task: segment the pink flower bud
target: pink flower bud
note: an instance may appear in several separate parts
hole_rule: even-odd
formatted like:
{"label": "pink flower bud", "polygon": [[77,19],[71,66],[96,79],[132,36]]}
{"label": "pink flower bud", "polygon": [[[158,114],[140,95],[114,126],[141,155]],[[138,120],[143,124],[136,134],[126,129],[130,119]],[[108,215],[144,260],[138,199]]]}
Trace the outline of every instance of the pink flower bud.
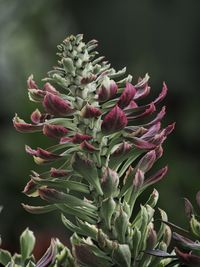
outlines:
{"label": "pink flower bud", "polygon": [[41,188],[37,191],[39,191],[39,196],[44,200],[51,202],[60,201],[62,198],[63,193],[58,191],[54,189],[48,188]]}
{"label": "pink flower bud", "polygon": [[153,104],[158,104],[159,103],[164,99],[167,94],[167,92],[168,90],[166,85],[164,81],[163,83],[163,87],[161,92],[157,98],[153,101],[155,103]]}
{"label": "pink flower bud", "polygon": [[83,142],[84,141],[88,141],[92,139],[92,136],[83,134],[82,134],[77,133],[73,136],[72,141],[74,144],[79,144]]}
{"label": "pink flower bud", "polygon": [[27,84],[29,89],[38,89],[38,87],[34,80],[33,79],[33,75],[31,75],[28,77]]}
{"label": "pink flower bud", "polygon": [[118,187],[119,183],[119,178],[117,173],[113,170],[109,168],[106,168],[104,171],[103,175],[101,179],[101,187],[103,191],[105,199],[112,196],[116,196],[115,195],[117,192]]}
{"label": "pink flower bud", "polygon": [[161,145],[155,148],[157,149],[155,149],[156,155],[156,159],[158,159],[162,157],[163,153],[163,149]]}
{"label": "pink flower bud", "polygon": [[174,130],[175,126],[175,123],[173,123],[169,125],[164,129],[164,135],[167,136],[170,134],[172,134],[170,133]]}
{"label": "pink flower bud", "polygon": [[21,119],[16,115],[13,119],[13,124],[16,130],[22,133],[30,133],[37,132],[42,130],[43,125],[39,124],[41,125],[36,125],[27,123],[23,120]]}
{"label": "pink flower bud", "polygon": [[128,106],[125,107],[124,110],[128,110],[131,109],[129,110],[134,109],[138,107],[137,103],[133,100],[131,100]]}
{"label": "pink flower bud", "polygon": [[62,116],[66,116],[72,114],[74,110],[72,108],[69,102],[56,95],[50,94],[52,93],[47,93],[44,99],[43,104],[47,112],[53,115]]}
{"label": "pink flower bud", "polygon": [[134,87],[137,89],[136,93],[134,97],[134,100],[138,100],[143,98],[147,96],[150,92],[150,87],[149,87],[147,82],[146,82],[140,86],[135,85],[137,86]]}
{"label": "pink flower bud", "polygon": [[68,133],[68,129],[67,129],[64,127],[60,125],[45,124],[43,128],[43,133],[47,136],[52,138],[56,138],[59,139],[64,136]]}
{"label": "pink flower bud", "polygon": [[91,144],[85,140],[86,141],[83,141],[80,145],[81,148],[89,152],[94,152],[99,150]]}
{"label": "pink flower bud", "polygon": [[93,105],[86,104],[81,111],[81,116],[85,118],[95,118],[99,117],[102,113],[99,108],[92,106]]}
{"label": "pink flower bud", "polygon": [[101,127],[103,132],[109,134],[122,130],[127,124],[128,122],[127,118],[124,112],[116,105],[104,118]]}
{"label": "pink flower bud", "polygon": [[114,80],[111,80],[107,77],[105,77],[103,81],[101,86],[99,87],[97,91],[98,99],[101,103],[102,102],[106,101],[110,99],[114,96],[115,96],[116,93],[118,88],[117,85]]}
{"label": "pink flower bud", "polygon": [[55,95],[59,95],[59,93],[55,88],[55,87],[51,85],[51,84],[47,82],[47,83],[44,84],[43,89],[44,91]]}
{"label": "pink flower bud", "polygon": [[157,115],[155,119],[148,123],[143,126],[150,127],[155,124],[161,121],[165,115],[166,113],[166,109],[164,105],[161,110]]}
{"label": "pink flower bud", "polygon": [[82,78],[81,80],[81,84],[85,84],[83,85],[90,83],[96,79],[96,75],[92,74],[91,74],[87,76]]}
{"label": "pink flower bud", "polygon": [[23,193],[29,196],[34,196],[32,195],[36,196],[38,195],[37,192],[38,186],[34,181],[32,178],[26,185],[23,191]]}
{"label": "pink flower bud", "polygon": [[181,252],[178,248],[175,248],[176,255],[177,255],[181,262],[183,264],[187,266],[195,267],[200,266],[200,256],[194,255],[195,254]]}
{"label": "pink flower bud", "polygon": [[153,150],[149,152],[144,155],[138,163],[137,166],[137,168],[141,170],[145,173],[149,171],[153,165],[156,159],[156,154],[154,150]]}
{"label": "pink flower bud", "polygon": [[167,166],[163,168],[158,171],[153,175],[152,176],[145,180],[144,185],[148,185],[148,186],[156,183],[160,181],[166,174],[168,170],[168,167]]}
{"label": "pink flower bud", "polygon": [[72,138],[70,137],[63,137],[61,138],[59,143],[62,144],[70,142],[72,142]]}
{"label": "pink flower bud", "polygon": [[31,121],[35,124],[39,124],[41,121],[42,114],[41,113],[37,108],[31,115]]}
{"label": "pink flower bud", "polygon": [[161,124],[162,123],[158,122],[156,123],[150,127],[144,135],[142,135],[142,137],[143,139],[149,141],[147,140],[152,140],[153,137],[157,134],[158,134],[161,126]]}
{"label": "pink flower bud", "polygon": [[155,113],[156,108],[154,104],[155,103],[151,103],[146,107],[145,111],[137,115],[133,116],[129,116],[128,119],[129,120],[137,119],[139,118],[143,118],[153,113],[154,111]]}
{"label": "pink flower bud", "polygon": [[28,90],[29,94],[29,97],[32,101],[37,102],[42,102],[46,94],[46,92],[42,90],[38,89],[30,89]]}
{"label": "pink flower bud", "polygon": [[[50,162],[60,158],[62,156],[58,155],[57,155],[41,148],[37,148],[36,150],[33,149],[28,146],[26,146],[25,149],[28,154],[37,158],[40,158],[36,161],[39,163],[47,162]],[[40,162],[39,160],[40,159],[44,160]]]}
{"label": "pink flower bud", "polygon": [[134,136],[131,140],[133,144],[136,148],[144,150],[148,150],[155,149],[156,145],[150,142],[146,141],[141,138],[135,137]]}
{"label": "pink flower bud", "polygon": [[59,169],[51,168],[50,173],[51,177],[55,178],[60,177],[58,178],[68,176],[70,172],[63,169]]}
{"label": "pink flower bud", "polygon": [[119,99],[118,104],[118,105],[120,108],[124,108],[128,106],[133,99],[134,95],[135,95],[136,91],[135,87],[130,83],[126,83],[126,86]]}
{"label": "pink flower bud", "polygon": [[113,153],[112,155],[116,157],[121,155],[124,154],[125,154],[131,150],[132,146],[132,145],[126,142],[122,142],[124,143],[121,143],[118,147]]}
{"label": "pink flower bud", "polygon": [[133,182],[134,189],[138,190],[143,184],[144,180],[144,172],[142,170],[138,169],[137,170],[137,171],[134,177]]}
{"label": "pink flower bud", "polygon": [[157,234],[155,230],[154,231],[153,227],[150,227],[148,231],[147,241],[147,245],[146,249],[152,249],[156,246],[157,240]]}

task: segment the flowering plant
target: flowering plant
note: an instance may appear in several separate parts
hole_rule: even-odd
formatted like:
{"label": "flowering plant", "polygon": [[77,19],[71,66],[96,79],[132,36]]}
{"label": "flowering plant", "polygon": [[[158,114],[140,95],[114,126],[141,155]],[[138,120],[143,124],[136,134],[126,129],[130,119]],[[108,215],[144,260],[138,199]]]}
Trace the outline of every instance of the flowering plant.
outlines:
{"label": "flowering plant", "polygon": [[48,72],[48,77],[44,79],[44,86],[38,86],[31,75],[27,82],[29,99],[42,107],[42,111],[37,108],[31,115],[31,123],[27,123],[16,115],[12,121],[17,131],[25,133],[40,132],[54,141],[50,148],[38,148],[25,147],[26,152],[33,157],[36,164],[43,165],[49,167],[42,174],[32,170],[30,180],[24,188],[24,193],[30,197],[39,197],[48,204],[37,206],[22,204],[26,211],[37,214],[59,210],[64,224],[72,233],[71,241],[72,249],[68,249],[57,240],[52,239],[51,245],[43,257],[37,263],[32,254],[35,238],[32,232],[27,229],[20,238],[21,250],[21,255],[16,254],[12,256],[8,251],[0,250],[0,262],[5,266],[35,266],[39,267],[50,266],[121,267],[145,267],[168,266],[174,262],[172,257],[180,257],[166,253],[171,239],[171,224],[167,222],[167,214],[160,208],[160,227],[154,227],[154,214],[159,195],[155,188],[145,203],[141,204],[138,211],[135,206],[138,202],[138,197],[148,188],[163,179],[167,171],[167,166],[150,175],[150,170],[163,153],[162,144],[174,128],[174,123],[162,129],[161,122],[165,114],[165,106],[158,112],[160,104],[167,94],[167,87],[164,82],[161,92],[157,98],[146,104],[140,104],[140,100],[145,98],[150,92],[149,78],[147,74],[134,85],[131,75],[126,76],[126,68],[117,71],[95,51],[97,44],[96,40],[85,43],[82,35],[68,37],[58,46],[59,56],[58,66]]}

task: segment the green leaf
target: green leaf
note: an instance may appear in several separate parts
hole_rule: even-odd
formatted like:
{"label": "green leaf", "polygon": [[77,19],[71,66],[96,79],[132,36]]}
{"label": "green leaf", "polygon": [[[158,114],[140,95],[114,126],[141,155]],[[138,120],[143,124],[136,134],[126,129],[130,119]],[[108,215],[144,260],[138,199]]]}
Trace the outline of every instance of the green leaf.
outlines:
{"label": "green leaf", "polygon": [[75,225],[62,214],[61,215],[61,219],[63,223],[68,229],[74,233],[75,232],[78,234],[86,236],[88,235],[81,230],[83,229],[81,229],[77,226]]}
{"label": "green leaf", "polygon": [[31,231],[28,228],[21,234],[20,239],[20,249],[22,257],[23,262],[24,261],[29,257],[30,257],[35,245],[35,238],[33,232]]}
{"label": "green leaf", "polygon": [[79,182],[68,180],[62,180],[57,178],[53,179],[47,179],[33,178],[34,181],[38,184],[42,186],[42,185],[46,185],[46,186],[58,189],[62,189],[65,188],[71,190],[80,192],[88,194],[90,193],[89,186],[85,184]]}
{"label": "green leaf", "polygon": [[190,227],[192,232],[196,237],[200,238],[200,222],[196,219],[194,215],[193,214],[190,220]]}
{"label": "green leaf", "polygon": [[58,208],[54,205],[38,206],[33,206],[27,205],[22,203],[23,208],[27,211],[33,214],[42,214],[50,212],[55,210]]}
{"label": "green leaf", "polygon": [[86,235],[86,236],[90,237],[94,240],[98,240],[97,239],[98,230],[95,225],[92,225],[88,223],[85,221],[83,221],[77,218],[77,223],[81,229]]}
{"label": "green leaf", "polygon": [[93,216],[89,213],[90,214],[86,213],[83,209],[74,208],[70,207],[65,204],[55,204],[56,207],[63,212],[69,214],[73,215],[82,219],[83,220],[88,222],[92,224],[96,224],[97,221],[96,214],[93,214]]}
{"label": "green leaf", "polygon": [[0,249],[0,263],[5,266],[10,262],[12,258],[11,254],[7,251],[2,249]]}
{"label": "green leaf", "polygon": [[35,263],[34,263],[31,261],[30,260],[26,266],[27,267],[35,267],[36,266]]}
{"label": "green leaf", "polygon": [[119,244],[117,248],[115,248],[112,254],[113,261],[117,264],[118,267],[130,267],[131,265],[131,253],[128,245],[126,244]]}
{"label": "green leaf", "polygon": [[73,159],[72,164],[73,169],[78,173],[95,188],[98,194],[102,196],[103,194],[100,183],[96,166],[95,166],[94,162],[88,159],[82,155],[78,153],[76,153]]}

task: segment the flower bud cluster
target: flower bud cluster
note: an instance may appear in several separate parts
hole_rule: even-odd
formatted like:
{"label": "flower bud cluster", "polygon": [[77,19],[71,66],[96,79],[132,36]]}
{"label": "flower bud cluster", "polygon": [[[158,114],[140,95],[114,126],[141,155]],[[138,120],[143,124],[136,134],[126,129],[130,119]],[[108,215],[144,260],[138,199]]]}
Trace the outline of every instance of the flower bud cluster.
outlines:
{"label": "flower bud cluster", "polygon": [[[30,116],[31,122],[27,123],[16,115],[13,120],[14,126],[19,132],[29,133],[34,132],[40,132],[46,136],[54,139],[56,143],[52,147],[45,149],[39,147],[35,149],[26,146],[26,152],[33,157],[37,164],[52,163],[49,171],[39,174],[33,171],[30,181],[23,192],[30,196],[38,196],[49,203],[45,206],[36,206],[23,205],[26,210],[33,213],[43,213],[58,209],[63,213],[62,219],[65,226],[76,233],[72,238],[73,254],[80,266],[137,266],[137,261],[142,261],[142,266],[150,266],[151,259],[145,256],[143,251],[148,248],[157,248],[163,245],[168,246],[170,235],[166,238],[167,227],[162,222],[158,233],[154,230],[153,221],[154,208],[159,196],[155,190],[146,204],[141,206],[140,211],[133,215],[135,204],[140,194],[151,185],[161,180],[167,172],[167,166],[149,176],[148,172],[163,153],[162,144],[174,128],[174,123],[162,129],[161,122],[166,112],[164,107],[158,112],[160,103],[166,97],[167,87],[164,82],[161,92],[157,98],[146,104],[140,104],[140,100],[146,97],[150,92],[149,79],[148,75],[134,84],[131,75],[125,76],[126,68],[117,71],[95,51],[97,44],[96,40],[85,43],[82,35],[68,37],[58,46],[59,54],[58,66],[48,73],[48,77],[44,79],[44,85],[39,87],[31,75],[27,80],[29,99],[40,105],[41,112],[38,108]],[[76,216],[76,225],[69,221],[68,216]],[[77,196],[76,192],[81,192],[82,196]],[[161,217],[165,214],[161,210]],[[53,167],[55,161],[57,168]]]}

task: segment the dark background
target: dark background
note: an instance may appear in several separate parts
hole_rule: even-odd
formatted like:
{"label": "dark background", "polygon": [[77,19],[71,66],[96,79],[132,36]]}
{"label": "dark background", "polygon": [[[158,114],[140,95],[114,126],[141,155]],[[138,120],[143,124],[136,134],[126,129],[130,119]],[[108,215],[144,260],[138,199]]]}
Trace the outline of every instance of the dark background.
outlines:
{"label": "dark background", "polygon": [[167,116],[163,123],[176,121],[176,129],[165,144],[165,154],[160,162],[160,166],[167,163],[170,170],[166,178],[156,187],[160,193],[159,206],[166,210],[171,221],[184,226],[183,196],[189,197],[194,203],[196,193],[200,187],[199,177],[200,167],[199,163],[200,149],[200,127],[199,123],[200,101],[199,75],[200,47],[200,1],[174,0],[127,0],[121,1],[113,0],[89,1],[45,0],[41,1],[21,0],[0,0],[0,110],[1,127],[0,134],[0,202],[4,207],[0,220],[0,229],[4,242],[4,246],[15,247],[17,236],[27,225],[34,230],[39,238],[39,245],[45,248],[50,236],[58,236],[63,240],[67,239],[66,231],[60,221],[59,214],[39,215],[30,215],[23,210],[20,203],[33,203],[32,199],[28,199],[21,192],[28,179],[30,169],[39,169],[33,163],[32,159],[25,154],[24,149],[25,144],[32,146],[40,145],[44,147],[49,145],[48,141],[37,134],[29,135],[16,133],[12,125],[12,118],[16,112],[23,118],[28,119],[35,105],[29,102],[27,95],[26,82],[27,76],[33,73],[36,80],[40,81],[57,61],[56,54],[56,47],[67,35],[80,33],[84,33],[86,42],[94,38],[99,41],[99,52],[111,62],[114,68],[119,69],[127,65],[128,73],[132,74],[135,82],[139,76],[143,76],[148,72],[151,77],[152,94],[157,95],[162,87],[162,81],[166,81],[169,91],[165,104],[167,105]]}

